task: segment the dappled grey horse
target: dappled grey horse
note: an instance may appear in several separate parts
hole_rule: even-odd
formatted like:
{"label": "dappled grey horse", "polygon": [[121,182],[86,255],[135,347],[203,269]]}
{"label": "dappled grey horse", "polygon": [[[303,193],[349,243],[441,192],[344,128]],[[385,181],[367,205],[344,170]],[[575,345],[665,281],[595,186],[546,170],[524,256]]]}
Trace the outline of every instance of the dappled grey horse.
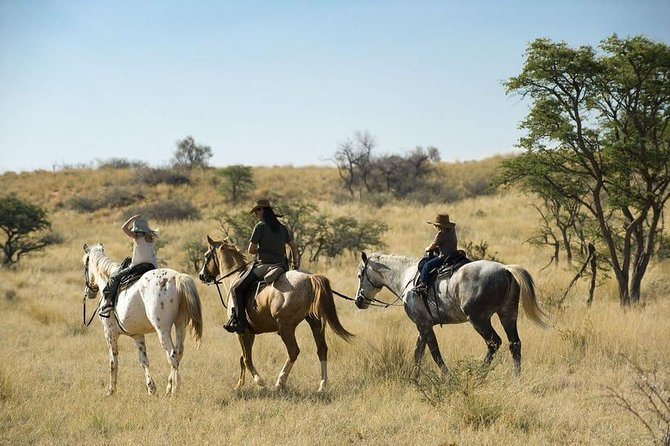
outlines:
{"label": "dappled grey horse", "polygon": [[514,362],[514,371],[517,376],[521,368],[521,343],[517,329],[518,304],[520,299],[528,318],[542,328],[546,328],[545,316],[537,304],[533,281],[528,271],[517,265],[504,265],[495,261],[480,260],[465,264],[448,279],[437,281],[437,300],[432,295],[426,299],[411,290],[417,270],[418,259],[404,256],[374,253],[369,256],[362,252],[358,273],[359,283],[355,302],[358,308],[365,309],[374,299],[375,295],[385,287],[403,301],[405,310],[410,319],[416,324],[419,334],[414,355],[414,377],[418,376],[421,360],[427,344],[435,362],[445,374],[449,371],[441,355],[433,328],[437,324],[454,324],[469,321],[485,341],[488,349],[484,362],[488,366],[503,341],[491,325],[491,317],[497,313],[509,341],[509,346]]}

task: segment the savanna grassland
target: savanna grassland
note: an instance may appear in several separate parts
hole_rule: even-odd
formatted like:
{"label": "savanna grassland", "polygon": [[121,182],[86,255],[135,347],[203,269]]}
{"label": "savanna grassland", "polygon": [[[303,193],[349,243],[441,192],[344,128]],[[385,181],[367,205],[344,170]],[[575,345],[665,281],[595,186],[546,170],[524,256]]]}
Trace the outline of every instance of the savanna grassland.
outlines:
{"label": "savanna grassland", "polygon": [[[121,337],[118,393],[107,398],[108,354],[100,323],[82,326],[83,271],[82,243],[104,242],[108,256],[119,260],[130,253],[130,246],[119,227],[133,209],[104,209],[81,214],[62,206],[70,196],[131,183],[132,171],[111,169],[46,171],[0,175],[0,189],[47,208],[55,230],[64,237],[63,243],[23,258],[16,269],[0,269],[0,443],[9,445],[42,444],[377,444],[464,445],[633,445],[654,443],[651,433],[632,413],[637,411],[659,441],[659,416],[645,412],[645,395],[635,392],[641,382],[653,382],[667,399],[670,364],[670,266],[667,261],[652,264],[643,284],[643,305],[625,311],[619,306],[615,283],[602,279],[591,308],[586,307],[587,283],[579,280],[561,305],[557,304],[578,266],[543,269],[552,253],[525,243],[537,225],[537,214],[528,198],[511,191],[454,202],[423,205],[391,203],[378,208],[367,203],[331,199],[339,187],[336,170],[328,167],[270,167],[254,169],[258,196],[268,193],[288,199],[308,199],[330,214],[382,220],[389,224],[384,251],[419,257],[434,231],[425,222],[444,210],[456,221],[460,241],[488,242],[488,252],[505,262],[524,265],[535,278],[540,305],[549,316],[550,329],[542,330],[520,315],[519,330],[523,346],[522,376],[515,379],[506,343],[499,351],[491,371],[485,375],[477,368],[487,349],[469,323],[435,328],[451,376],[443,379],[427,353],[418,383],[408,379],[417,332],[401,307],[358,309],[350,302],[335,298],[341,322],[356,338],[350,345],[328,332],[330,389],[318,395],[319,363],[307,323],[297,329],[301,354],[291,373],[286,392],[257,388],[248,375],[246,387],[239,393],[233,389],[239,373],[239,347],[236,337],[222,330],[226,316],[214,288],[197,283],[203,307],[204,335],[198,350],[189,337],[181,367],[180,394],[174,400],[163,396],[169,368],[155,334],[147,336],[147,345],[158,396],[147,395],[134,343],[127,337]],[[183,243],[190,238],[222,235],[213,214],[227,206],[206,173],[199,172],[192,185],[143,187],[144,201],[186,199],[199,209],[203,218],[196,221],[158,222],[164,243],[157,254],[162,264],[186,272]],[[352,254],[305,267],[330,277],[335,290],[351,295],[356,291],[358,257]],[[256,367],[269,384],[274,382],[286,356],[278,335],[259,336],[254,347]],[[478,169],[492,169],[489,161],[444,165],[447,181],[462,181]],[[618,393],[632,408],[623,410],[611,396]],[[393,296],[386,290],[379,297],[393,302]],[[500,324],[494,317],[494,327],[502,335]]]}

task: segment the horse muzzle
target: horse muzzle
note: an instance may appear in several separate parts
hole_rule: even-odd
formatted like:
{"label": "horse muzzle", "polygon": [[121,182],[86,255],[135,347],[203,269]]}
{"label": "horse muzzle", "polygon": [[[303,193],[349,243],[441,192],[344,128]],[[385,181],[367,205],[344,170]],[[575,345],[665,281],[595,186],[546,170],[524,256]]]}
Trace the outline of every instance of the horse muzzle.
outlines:
{"label": "horse muzzle", "polygon": [[215,278],[210,276],[206,272],[202,271],[198,276],[201,281],[202,282],[206,284],[210,284],[214,282],[215,282]]}
{"label": "horse muzzle", "polygon": [[354,302],[357,308],[362,309],[367,309],[369,305],[369,299],[368,299],[364,296],[362,294],[358,294]]}

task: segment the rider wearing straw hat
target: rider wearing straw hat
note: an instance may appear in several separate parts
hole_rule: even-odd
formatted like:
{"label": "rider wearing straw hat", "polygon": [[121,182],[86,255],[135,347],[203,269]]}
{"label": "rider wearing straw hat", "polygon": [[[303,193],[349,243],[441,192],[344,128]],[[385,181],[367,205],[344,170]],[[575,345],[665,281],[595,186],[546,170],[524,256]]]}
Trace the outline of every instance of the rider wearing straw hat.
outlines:
{"label": "rider wearing straw hat", "polygon": [[429,221],[428,224],[432,224],[438,231],[432,242],[424,250],[429,253],[438,249],[439,255],[432,258],[424,263],[421,269],[420,279],[413,291],[424,294],[426,293],[431,271],[438,268],[446,262],[448,258],[457,252],[457,237],[455,229],[455,224],[450,219],[448,214],[439,214],[435,217],[435,221]]}
{"label": "rider wearing straw hat", "polygon": [[157,261],[155,251],[155,241],[158,236],[157,231],[150,228],[146,219],[142,218],[141,214],[136,214],[128,219],[121,227],[125,234],[133,240],[133,251],[130,265],[124,268],[120,268],[111,275],[103,291],[104,300],[99,312],[100,316],[105,317],[109,317],[109,313],[113,307],[113,303],[121,280],[135,268],[136,271],[139,264],[146,271],[153,268],[157,268]]}
{"label": "rider wearing straw hat", "polygon": [[253,229],[247,251],[251,254],[257,256],[251,268],[245,272],[231,289],[234,305],[233,311],[230,319],[223,327],[230,332],[245,333],[249,332],[246,316],[246,295],[253,284],[266,277],[269,271],[278,267],[282,272],[288,270],[288,260],[286,253],[285,244],[290,247],[293,261],[292,265],[293,269],[300,269],[300,257],[297,244],[290,230],[276,218],[282,216],[275,213],[268,199],[260,199],[248,213],[253,214],[259,221]]}

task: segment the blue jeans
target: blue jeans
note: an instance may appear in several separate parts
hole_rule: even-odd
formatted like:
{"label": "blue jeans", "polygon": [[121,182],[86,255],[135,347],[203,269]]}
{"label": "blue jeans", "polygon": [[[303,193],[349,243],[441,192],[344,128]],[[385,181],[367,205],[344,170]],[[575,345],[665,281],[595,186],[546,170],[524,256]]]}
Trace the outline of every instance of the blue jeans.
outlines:
{"label": "blue jeans", "polygon": [[436,268],[438,268],[445,262],[446,258],[441,256],[437,256],[427,261],[423,266],[421,270],[420,277],[421,281],[425,284],[428,284],[430,277],[430,272]]}

